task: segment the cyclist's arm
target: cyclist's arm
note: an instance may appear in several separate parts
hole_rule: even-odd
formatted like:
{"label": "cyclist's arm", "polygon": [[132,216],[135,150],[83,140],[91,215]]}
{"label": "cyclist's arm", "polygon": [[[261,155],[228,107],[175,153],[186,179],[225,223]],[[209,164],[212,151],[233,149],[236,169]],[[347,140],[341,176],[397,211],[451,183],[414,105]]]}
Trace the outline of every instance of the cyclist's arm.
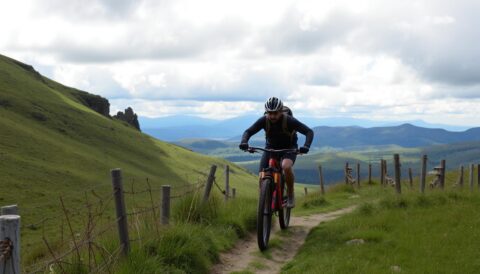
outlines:
{"label": "cyclist's arm", "polygon": [[242,138],[241,143],[248,143],[249,138],[259,132],[260,130],[264,128],[266,121],[265,122],[266,117],[264,116],[260,118],[251,126],[244,132]]}
{"label": "cyclist's arm", "polygon": [[295,118],[290,116],[289,119],[291,129],[295,130],[306,136],[304,147],[305,146],[309,148],[310,148],[312,141],[313,143],[314,133],[312,129],[311,129],[307,126],[299,121]]}

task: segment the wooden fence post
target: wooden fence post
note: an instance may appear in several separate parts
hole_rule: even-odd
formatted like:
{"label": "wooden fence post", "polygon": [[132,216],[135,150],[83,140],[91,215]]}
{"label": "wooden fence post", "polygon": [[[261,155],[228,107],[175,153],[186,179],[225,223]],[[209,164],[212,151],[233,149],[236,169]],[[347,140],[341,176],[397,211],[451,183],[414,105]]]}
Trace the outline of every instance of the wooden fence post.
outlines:
{"label": "wooden fence post", "polygon": [[215,179],[215,174],[217,167],[216,165],[212,165],[210,171],[206,184],[203,198],[203,202],[204,202],[208,201],[212,186]]}
{"label": "wooden fence post", "polygon": [[462,165],[461,164],[460,169],[459,176],[457,184],[461,187],[463,187],[464,181],[464,166]]}
{"label": "wooden fence post", "polygon": [[427,155],[423,155],[422,160],[421,176],[420,189],[421,193],[424,193],[425,191],[426,182],[427,166],[427,162],[428,158]]}
{"label": "wooden fence post", "polygon": [[368,183],[371,184],[372,184],[372,164],[369,164],[368,171]]}
{"label": "wooden fence post", "polygon": [[401,194],[401,167],[399,154],[394,154],[395,175],[395,186],[397,194]]}
{"label": "wooden fence post", "polygon": [[409,180],[410,188],[413,188],[413,174],[411,166],[408,171],[409,171]]}
{"label": "wooden fence post", "polygon": [[229,197],[230,190],[229,181],[229,165],[226,165],[225,168],[225,201],[227,201]]}
{"label": "wooden fence post", "polygon": [[357,163],[356,169],[357,181],[357,186],[360,187],[360,178],[361,180],[360,173],[360,163]]}
{"label": "wooden fence post", "polygon": [[384,179],[386,180],[386,176],[388,173],[388,169],[387,160],[384,160],[384,171],[385,175]]}
{"label": "wooden fence post", "polygon": [[349,164],[350,163],[346,162],[345,167],[344,174],[345,172],[345,184],[349,185],[347,184],[349,184],[348,176],[348,172]]}
{"label": "wooden fence post", "polygon": [[444,189],[445,185],[445,180],[446,164],[446,160],[441,160],[441,189]]}
{"label": "wooden fence post", "polygon": [[474,164],[471,164],[470,167],[469,179],[470,187],[471,191],[473,191],[474,187]]}
{"label": "wooden fence post", "polygon": [[478,185],[480,188],[480,164],[477,164],[477,177]]}
{"label": "wooden fence post", "polygon": [[321,194],[325,194],[324,183],[324,179],[322,167],[320,164],[318,167],[319,172],[320,184],[320,186]]}
{"label": "wooden fence post", "polygon": [[235,199],[236,197],[236,188],[232,188],[232,199]]}
{"label": "wooden fence post", "polygon": [[21,217],[17,215],[4,215],[0,217],[0,241],[9,240],[13,247],[10,254],[9,258],[4,258],[5,261],[0,260],[0,273],[5,274],[17,274],[22,273],[20,267],[20,229],[20,221]]}
{"label": "wooden fence post", "polygon": [[384,161],[382,158],[380,161],[380,185],[381,187],[384,183],[385,178],[384,167]]}
{"label": "wooden fence post", "polygon": [[386,180],[387,178],[387,160],[383,160],[383,181],[382,183],[385,187],[387,184]]}
{"label": "wooden fence post", "polygon": [[130,244],[128,232],[128,227],[126,211],[124,197],[122,180],[121,169],[118,168],[111,170],[112,183],[115,200],[116,213],[120,242],[122,249],[123,255],[127,255],[130,250]]}
{"label": "wooden fence post", "polygon": [[169,185],[162,185],[161,190],[162,188],[162,192],[161,211],[161,224],[163,225],[167,225],[169,224],[170,212],[170,208],[171,190],[171,186]]}
{"label": "wooden fence post", "polygon": [[4,206],[0,208],[0,215],[19,215],[18,212],[18,206],[16,205],[7,205],[9,206]]}
{"label": "wooden fence post", "polygon": [[308,194],[308,188],[306,187],[304,187],[305,196],[309,195]]}

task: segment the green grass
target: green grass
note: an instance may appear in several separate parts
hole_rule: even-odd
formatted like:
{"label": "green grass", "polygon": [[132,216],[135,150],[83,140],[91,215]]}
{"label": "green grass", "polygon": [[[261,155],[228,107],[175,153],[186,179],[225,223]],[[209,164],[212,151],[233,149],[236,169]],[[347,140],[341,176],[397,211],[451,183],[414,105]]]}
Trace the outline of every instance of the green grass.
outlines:
{"label": "green grass", "polygon": [[[153,189],[157,189],[165,183],[174,186],[204,180],[211,164],[218,164],[217,181],[223,185],[223,166],[230,163],[232,172],[230,176],[231,186],[237,188],[237,197],[255,197],[257,178],[244,169],[224,160],[201,155],[180,147],[157,140],[120,121],[102,116],[84,105],[76,96],[83,92],[62,85],[39,75],[18,65],[15,61],[0,55],[0,170],[0,205],[18,204],[22,218],[22,259],[25,265],[43,257],[45,253],[45,247],[41,239],[44,234],[53,246],[59,245],[60,231],[64,230],[65,238],[70,238],[66,223],[62,224],[63,215],[58,197],[63,197],[70,214],[82,211],[84,215],[72,218],[74,233],[82,233],[85,222],[85,208],[86,198],[91,203],[100,202],[97,197],[104,197],[112,192],[110,174],[112,168],[122,168],[125,189],[139,191],[147,188],[147,178]],[[151,205],[149,195],[138,195],[131,197],[126,195],[126,204],[129,211],[139,207]],[[154,203],[158,204],[160,195],[158,191],[153,193]],[[43,218],[59,216],[44,223],[40,222]],[[108,215],[112,220],[115,214],[109,207]],[[89,190],[94,186],[95,194]],[[26,226],[37,222],[35,226]]]}
{"label": "green grass", "polygon": [[[365,201],[354,213],[320,225],[311,231],[306,242],[293,261],[283,267],[282,273],[392,273],[392,268],[398,266],[404,273],[476,273],[480,266],[476,253],[480,240],[480,233],[478,229],[480,222],[480,193],[470,193],[465,190],[430,191],[423,196],[417,192],[405,190],[401,197],[390,192],[381,194],[378,201]],[[356,245],[347,245],[346,242],[353,239],[364,239],[366,244]]]}
{"label": "green grass", "polygon": [[292,211],[294,215],[299,216],[331,211],[362,203],[362,202],[374,200],[382,196],[393,192],[393,188],[388,188],[380,187],[376,181],[373,181],[371,185],[369,185],[363,180],[360,188],[341,183],[328,186],[326,190],[326,194],[322,195],[317,187],[312,189],[317,191],[309,191],[309,195],[305,196],[303,194],[303,187],[300,193],[297,191],[298,202],[296,208]]}
{"label": "green grass", "polygon": [[218,261],[219,252],[232,248],[238,239],[245,236],[248,231],[254,229],[256,222],[256,200],[251,198],[240,198],[226,202],[219,196],[213,196],[207,204],[203,204],[194,194],[186,197],[176,204],[173,211],[175,224],[169,227],[163,228],[157,237],[154,231],[143,230],[141,235],[153,235],[145,243],[132,251],[132,255],[117,266],[115,273],[209,273],[212,265]]}
{"label": "green grass", "polygon": [[[157,237],[155,231],[147,227],[141,229],[140,235],[151,235],[144,245],[133,249],[132,259],[124,260],[116,268],[116,273],[163,273],[209,273],[210,267],[217,261],[220,252],[231,249],[237,240],[245,236],[248,231],[254,230],[256,223],[256,214],[257,198],[242,198],[224,202],[222,197],[215,195],[206,205],[200,201],[200,194],[185,197],[176,203],[172,212],[172,218],[176,221],[174,226],[162,229]],[[298,203],[302,204],[293,210],[299,214],[309,214],[331,210],[345,206],[359,203],[362,199],[366,199],[384,191],[393,191],[376,186],[365,187],[360,190],[348,186],[339,185],[329,188],[326,197],[313,192],[304,198],[300,198]],[[273,237],[269,243],[270,249],[264,252],[257,251],[258,256],[272,258],[271,251],[281,245],[284,237]],[[252,269],[260,270],[266,267],[260,263],[253,261],[248,267]],[[317,199],[330,201],[328,205],[317,201]],[[291,231],[280,231],[280,235],[288,235]],[[308,205],[308,209],[301,210],[302,205]],[[352,199],[353,194],[359,198]]]}

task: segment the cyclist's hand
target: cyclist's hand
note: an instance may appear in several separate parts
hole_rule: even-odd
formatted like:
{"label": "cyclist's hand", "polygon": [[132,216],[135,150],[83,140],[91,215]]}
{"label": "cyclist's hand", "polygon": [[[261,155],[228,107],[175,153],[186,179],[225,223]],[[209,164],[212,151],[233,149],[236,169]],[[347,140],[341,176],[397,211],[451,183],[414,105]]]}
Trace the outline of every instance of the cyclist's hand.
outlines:
{"label": "cyclist's hand", "polygon": [[248,143],[241,143],[239,146],[240,149],[246,151],[249,147]]}
{"label": "cyclist's hand", "polygon": [[305,146],[303,146],[299,149],[299,153],[302,154],[307,154],[309,152],[309,148]]}

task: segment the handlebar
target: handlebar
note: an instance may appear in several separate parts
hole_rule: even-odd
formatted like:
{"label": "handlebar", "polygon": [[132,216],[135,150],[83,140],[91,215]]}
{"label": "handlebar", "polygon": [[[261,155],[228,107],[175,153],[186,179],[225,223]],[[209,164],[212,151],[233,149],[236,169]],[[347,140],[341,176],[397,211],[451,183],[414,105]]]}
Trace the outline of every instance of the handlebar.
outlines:
{"label": "handlebar", "polygon": [[273,153],[292,152],[298,154],[300,154],[298,149],[282,149],[278,150],[272,149],[268,149],[257,147],[249,147],[246,151],[252,153],[254,153],[260,151]]}

